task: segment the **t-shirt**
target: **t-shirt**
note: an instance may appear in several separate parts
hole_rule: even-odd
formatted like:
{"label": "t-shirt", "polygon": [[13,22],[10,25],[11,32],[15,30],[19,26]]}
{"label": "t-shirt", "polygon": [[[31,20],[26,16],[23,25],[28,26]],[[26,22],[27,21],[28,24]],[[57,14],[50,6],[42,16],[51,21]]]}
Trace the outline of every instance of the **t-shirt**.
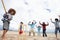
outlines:
{"label": "t-shirt", "polygon": [[12,20],[12,15],[8,13],[6,14],[4,14],[2,20],[3,21],[8,21]]}
{"label": "t-shirt", "polygon": [[39,29],[37,30],[41,30],[41,26],[36,27]]}
{"label": "t-shirt", "polygon": [[27,23],[29,24],[27,25],[30,25],[31,29],[34,28],[34,27],[36,23],[36,22],[32,24]]}
{"label": "t-shirt", "polygon": [[10,14],[6,14],[10,17],[7,18],[10,20],[12,20],[12,15]]}
{"label": "t-shirt", "polygon": [[42,24],[43,29],[46,29],[46,24]]}
{"label": "t-shirt", "polygon": [[20,25],[20,30],[22,30],[22,25]]}
{"label": "t-shirt", "polygon": [[59,27],[59,21],[55,22],[51,21],[55,26],[55,27]]}

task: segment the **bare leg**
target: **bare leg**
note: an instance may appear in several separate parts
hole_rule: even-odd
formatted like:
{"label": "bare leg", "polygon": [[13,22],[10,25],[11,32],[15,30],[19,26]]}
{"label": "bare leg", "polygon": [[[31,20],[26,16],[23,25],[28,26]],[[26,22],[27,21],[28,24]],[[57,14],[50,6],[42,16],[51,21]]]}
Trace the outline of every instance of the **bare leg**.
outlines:
{"label": "bare leg", "polygon": [[57,39],[57,34],[55,34],[56,36]]}
{"label": "bare leg", "polygon": [[7,30],[3,30],[3,34],[2,37],[4,40],[5,37],[6,32],[7,34]]}
{"label": "bare leg", "polygon": [[35,32],[33,32],[33,36],[35,36]]}
{"label": "bare leg", "polygon": [[31,32],[29,32],[29,36],[31,36]]}

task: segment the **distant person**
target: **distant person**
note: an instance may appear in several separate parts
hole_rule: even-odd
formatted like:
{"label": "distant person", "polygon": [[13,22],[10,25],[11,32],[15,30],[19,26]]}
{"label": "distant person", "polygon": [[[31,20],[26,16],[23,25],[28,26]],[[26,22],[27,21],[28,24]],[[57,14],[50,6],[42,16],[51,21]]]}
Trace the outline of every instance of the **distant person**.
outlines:
{"label": "distant person", "polygon": [[52,21],[52,19],[50,19],[51,21],[55,26],[55,34],[57,38],[57,32],[59,31],[60,32],[59,26],[59,22],[58,18],[55,18],[55,22]]}
{"label": "distant person", "polygon": [[30,37],[32,32],[34,37],[35,36],[35,32],[34,29],[36,22],[37,21],[33,20],[32,24],[30,20],[28,24],[31,28],[29,32],[29,35]]}
{"label": "distant person", "polygon": [[23,32],[23,22],[20,22],[19,33],[20,34],[24,33]]}
{"label": "distant person", "polygon": [[50,25],[49,24],[48,21],[46,25],[44,21],[42,24],[40,23],[39,21],[40,25],[41,25],[42,25],[43,31],[43,37],[47,37],[46,30],[46,26]]}
{"label": "distant person", "polygon": [[19,35],[22,35],[24,31],[24,26],[27,26],[22,22],[20,22],[19,30],[17,31],[19,31]]}
{"label": "distant person", "polygon": [[26,26],[23,22],[20,22],[19,27],[18,33],[19,31],[18,40],[22,39],[21,40],[23,40],[23,39],[26,40],[24,39],[25,37],[21,35],[26,35],[24,31],[24,25],[26,28],[27,24]]}
{"label": "distant person", "polygon": [[38,37],[40,35],[41,27],[39,24],[37,27],[38,33]]}
{"label": "distant person", "polygon": [[2,19],[3,23],[3,33],[2,38],[5,38],[5,35],[9,29],[10,22],[12,19],[13,15],[15,15],[16,11],[15,10],[11,8],[12,9],[7,10],[9,11],[4,14]]}

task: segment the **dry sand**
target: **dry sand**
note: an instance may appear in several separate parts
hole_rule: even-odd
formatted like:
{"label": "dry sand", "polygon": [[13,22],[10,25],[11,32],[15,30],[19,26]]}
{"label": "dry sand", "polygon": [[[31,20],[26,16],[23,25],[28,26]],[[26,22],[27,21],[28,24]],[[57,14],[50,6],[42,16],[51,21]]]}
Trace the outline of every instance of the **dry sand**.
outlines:
{"label": "dry sand", "polygon": [[[18,35],[18,32],[10,31],[8,31],[6,35],[6,38],[3,40],[60,40],[60,35],[59,33],[57,39],[54,34],[48,34],[48,36],[46,37],[42,37],[42,35],[38,36],[39,35],[33,36],[28,36],[28,35],[27,31],[26,34],[20,35]],[[0,40],[2,40],[1,35],[2,35],[2,31],[0,31]]]}

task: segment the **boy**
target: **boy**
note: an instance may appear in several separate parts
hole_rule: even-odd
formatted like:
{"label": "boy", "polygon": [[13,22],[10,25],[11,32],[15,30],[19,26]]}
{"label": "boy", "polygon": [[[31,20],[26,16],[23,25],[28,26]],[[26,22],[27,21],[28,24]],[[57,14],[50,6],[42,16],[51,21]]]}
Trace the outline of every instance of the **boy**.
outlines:
{"label": "boy", "polygon": [[52,21],[52,19],[50,19],[51,21],[55,26],[55,34],[57,38],[57,32],[59,31],[60,33],[59,25],[59,21],[56,17],[55,19],[55,22]]}
{"label": "boy", "polygon": [[50,25],[49,24],[48,21],[46,25],[44,21],[42,24],[41,24],[39,21],[40,25],[42,25],[43,29],[43,37],[46,36],[47,38],[46,30],[46,26]]}
{"label": "boy", "polygon": [[29,35],[30,37],[32,32],[34,37],[35,36],[34,27],[36,23],[36,21],[34,19],[31,25],[30,22],[31,24],[31,20],[28,24],[31,28],[31,30],[29,31]]}
{"label": "boy", "polygon": [[37,26],[38,34],[39,36],[40,34],[41,26],[39,25]]}
{"label": "boy", "polygon": [[16,11],[15,10],[11,8],[11,9],[8,10],[8,12],[5,12],[7,13],[3,15],[3,20],[2,18],[3,24],[3,33],[2,38],[5,38],[5,35],[9,29],[9,25],[11,20],[12,20],[12,16],[15,15]]}

